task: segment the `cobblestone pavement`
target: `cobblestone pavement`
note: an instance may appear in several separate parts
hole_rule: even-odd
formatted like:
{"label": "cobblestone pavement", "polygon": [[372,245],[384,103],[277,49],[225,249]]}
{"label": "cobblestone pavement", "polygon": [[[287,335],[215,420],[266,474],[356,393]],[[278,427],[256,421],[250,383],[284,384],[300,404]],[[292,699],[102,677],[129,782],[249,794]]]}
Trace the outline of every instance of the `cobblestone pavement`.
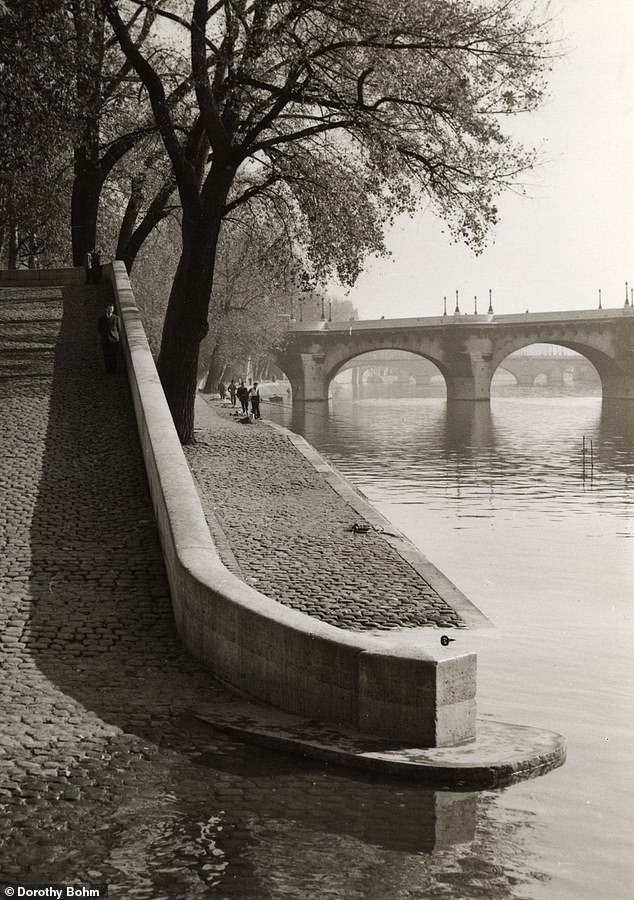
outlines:
{"label": "cobblestone pavement", "polygon": [[[60,294],[18,311],[4,299],[0,320],[2,340],[17,340],[13,323],[20,321],[20,344],[30,344],[19,365],[6,366],[0,378],[0,839],[0,881],[106,881],[115,886],[110,896],[149,898],[203,896],[222,878],[227,897],[240,872],[240,847],[244,842],[237,801],[229,815],[238,817],[236,839],[223,824],[231,797],[244,795],[237,777],[200,768],[196,760],[204,752],[233,752],[235,765],[247,751],[224,740],[217,741],[187,716],[188,709],[222,690],[183,650],[173,628],[169,595],[124,374],[106,377],[94,323],[102,308],[99,290],[66,290],[63,316]],[[44,318],[50,347],[40,356],[33,349],[42,336]],[[247,879],[235,896],[260,896]],[[228,852],[232,859],[231,877],[226,872]]]}
{"label": "cobblestone pavement", "polygon": [[[475,801],[457,797],[470,814],[439,816],[438,795],[399,783],[395,786],[229,741],[193,719],[189,711],[223,691],[186,653],[174,632],[168,591],[125,377],[105,375],[95,325],[103,304],[99,288],[64,289],[63,313],[59,296],[40,306],[38,327],[3,328],[0,307],[0,339],[53,345],[41,357],[30,347],[32,365],[7,367],[0,377],[0,884],[60,882],[110,884],[110,898],[313,898],[426,898],[442,878],[441,867],[425,854],[457,827],[456,841],[471,840]],[[452,871],[488,884],[492,872],[471,860],[470,844],[451,858]]]}
{"label": "cobblestone pavement", "polygon": [[465,625],[459,615],[399,553],[375,530],[363,535],[350,530],[359,516],[284,436],[261,421],[247,426],[234,416],[232,408],[217,401],[207,401],[212,414],[205,417],[204,426],[197,429],[195,445],[185,448],[187,459],[196,478],[211,529],[225,564],[250,584],[277,601],[336,626],[355,631],[421,626],[458,627]]}

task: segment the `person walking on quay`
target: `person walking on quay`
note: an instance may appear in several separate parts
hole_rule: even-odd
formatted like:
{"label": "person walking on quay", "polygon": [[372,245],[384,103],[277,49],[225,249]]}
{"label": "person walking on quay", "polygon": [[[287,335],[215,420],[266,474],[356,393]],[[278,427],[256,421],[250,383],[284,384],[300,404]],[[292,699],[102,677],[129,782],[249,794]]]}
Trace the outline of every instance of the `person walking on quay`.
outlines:
{"label": "person walking on quay", "polygon": [[241,405],[242,411],[244,414],[248,414],[249,391],[245,384],[243,379],[240,379],[239,385],[237,389],[237,397]]}
{"label": "person walking on quay", "polygon": [[101,282],[102,272],[102,265],[101,258],[102,252],[100,248],[97,248],[91,252],[91,283],[98,284]]}
{"label": "person walking on quay", "polygon": [[221,401],[225,399],[226,392],[226,388],[224,382],[221,380],[218,385],[218,391],[220,398]]}
{"label": "person walking on quay", "polygon": [[250,393],[251,409],[254,419],[260,419],[260,394],[257,380],[251,389]]}
{"label": "person walking on quay", "polygon": [[234,379],[232,378],[230,383],[228,387],[231,405],[235,407],[236,403],[236,394],[237,388]]}
{"label": "person walking on quay", "polygon": [[98,324],[98,329],[101,339],[105,368],[108,373],[116,373],[117,369],[118,354],[120,339],[120,322],[118,317],[114,311],[114,305],[111,300],[106,301],[105,313],[99,317]]}
{"label": "person walking on quay", "polygon": [[85,284],[93,284],[92,279],[93,249],[86,252],[84,257],[85,279]]}

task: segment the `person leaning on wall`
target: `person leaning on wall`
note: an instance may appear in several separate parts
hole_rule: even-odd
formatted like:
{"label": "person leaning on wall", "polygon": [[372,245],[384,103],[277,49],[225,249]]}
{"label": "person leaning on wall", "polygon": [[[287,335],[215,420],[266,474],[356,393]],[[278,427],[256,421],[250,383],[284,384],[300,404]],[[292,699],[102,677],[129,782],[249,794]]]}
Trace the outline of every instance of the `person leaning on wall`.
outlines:
{"label": "person leaning on wall", "polygon": [[105,368],[107,373],[112,374],[117,372],[120,338],[120,321],[114,310],[114,304],[111,298],[106,300],[104,314],[98,318],[98,329],[101,339]]}

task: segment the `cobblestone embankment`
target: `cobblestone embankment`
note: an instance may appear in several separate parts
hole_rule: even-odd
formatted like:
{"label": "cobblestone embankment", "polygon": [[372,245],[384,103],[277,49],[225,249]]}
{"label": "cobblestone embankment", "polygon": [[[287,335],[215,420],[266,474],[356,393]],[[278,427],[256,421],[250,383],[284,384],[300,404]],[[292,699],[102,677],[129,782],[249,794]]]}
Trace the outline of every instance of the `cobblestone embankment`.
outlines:
{"label": "cobblestone embankment", "polygon": [[[0,882],[108,882],[115,887],[110,896],[142,898],[204,896],[226,868],[226,856],[210,856],[230,793],[237,784],[235,776],[215,773],[206,795],[198,796],[205,777],[195,759],[221,746],[239,760],[241,751],[229,742],[210,741],[209,731],[189,721],[187,710],[209,697],[227,696],[180,644],[173,625],[170,600],[125,374],[106,377],[95,325],[103,306],[100,289],[66,288],[62,312],[61,294],[38,303],[5,304],[0,311],[3,339],[17,341],[30,344],[22,366],[14,353],[0,374]],[[235,857],[244,837],[224,843]],[[242,808],[238,789],[231,813]],[[41,357],[35,343],[49,342]]]}
{"label": "cobblestone embankment", "polygon": [[196,479],[211,530],[225,565],[260,591],[279,602],[335,626],[355,631],[408,627],[463,627],[464,621],[424,577],[405,560],[380,532],[356,533],[350,529],[360,517],[283,434],[271,428],[262,420],[250,425],[242,424],[227,404],[207,400],[209,411],[196,433],[196,445],[184,449]]}
{"label": "cobblestone embankment", "polygon": [[[14,366],[18,353],[0,377],[0,883],[108,882],[112,898],[270,897],[318,897],[326,884],[339,897],[359,860],[360,845],[374,877],[390,853],[360,844],[368,830],[387,848],[408,842],[414,852],[434,837],[436,800],[417,789],[401,788],[399,807],[393,807],[393,789],[369,784],[219,737],[189,717],[189,710],[225,693],[184,650],[175,633],[168,590],[125,374],[106,378],[95,326],[104,302],[99,288],[63,288],[63,294],[33,307],[41,324],[29,327],[26,304],[8,316],[24,324],[9,327],[4,338],[33,345],[28,351],[33,367]],[[297,530],[313,567],[324,561],[318,543],[330,532],[308,525],[320,506],[309,507],[324,493],[297,454],[284,447],[283,465],[274,461],[282,440],[276,433],[222,422],[223,430],[203,437],[195,453],[197,472],[223,473],[225,527],[246,577],[271,577],[272,563],[259,558],[250,570],[250,529],[278,504],[272,528],[257,528],[264,537],[289,531],[290,506],[296,503]],[[347,549],[336,539],[330,545],[342,583],[359,562],[357,542]],[[263,493],[254,494],[252,471],[281,470],[263,479]],[[290,587],[300,562],[295,544],[287,555]],[[205,442],[221,442],[225,456],[220,464]],[[332,514],[342,530],[351,523],[336,508]],[[285,502],[290,482],[303,489]],[[378,891],[384,896],[393,881],[393,873]],[[235,525],[228,524],[231,505],[237,506]],[[49,342],[41,357],[35,344]],[[359,894],[365,896],[365,882],[360,875]],[[334,830],[337,841],[321,839]]]}

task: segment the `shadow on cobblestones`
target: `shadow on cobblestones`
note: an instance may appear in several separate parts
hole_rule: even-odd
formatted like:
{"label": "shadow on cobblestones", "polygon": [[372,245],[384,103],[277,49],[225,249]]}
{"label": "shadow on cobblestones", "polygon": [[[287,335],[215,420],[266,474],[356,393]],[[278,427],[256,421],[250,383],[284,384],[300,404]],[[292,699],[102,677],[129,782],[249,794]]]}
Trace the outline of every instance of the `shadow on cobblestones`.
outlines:
{"label": "shadow on cobblestones", "polygon": [[508,897],[512,880],[485,857],[475,863],[471,857],[476,801],[473,795],[438,794],[405,784],[329,771],[328,767],[233,743],[190,718],[188,710],[223,690],[185,652],[174,631],[168,591],[125,375],[105,376],[95,326],[101,305],[99,291],[68,289],[65,296],[52,377],[2,382],[0,456],[13,459],[10,478],[0,478],[2,550],[0,557],[1,618],[0,697],[4,718],[0,741],[0,834],[1,882],[107,882],[112,898],[274,898],[426,896],[428,888],[446,880],[430,852],[458,845],[450,877],[487,886],[486,897]]}

